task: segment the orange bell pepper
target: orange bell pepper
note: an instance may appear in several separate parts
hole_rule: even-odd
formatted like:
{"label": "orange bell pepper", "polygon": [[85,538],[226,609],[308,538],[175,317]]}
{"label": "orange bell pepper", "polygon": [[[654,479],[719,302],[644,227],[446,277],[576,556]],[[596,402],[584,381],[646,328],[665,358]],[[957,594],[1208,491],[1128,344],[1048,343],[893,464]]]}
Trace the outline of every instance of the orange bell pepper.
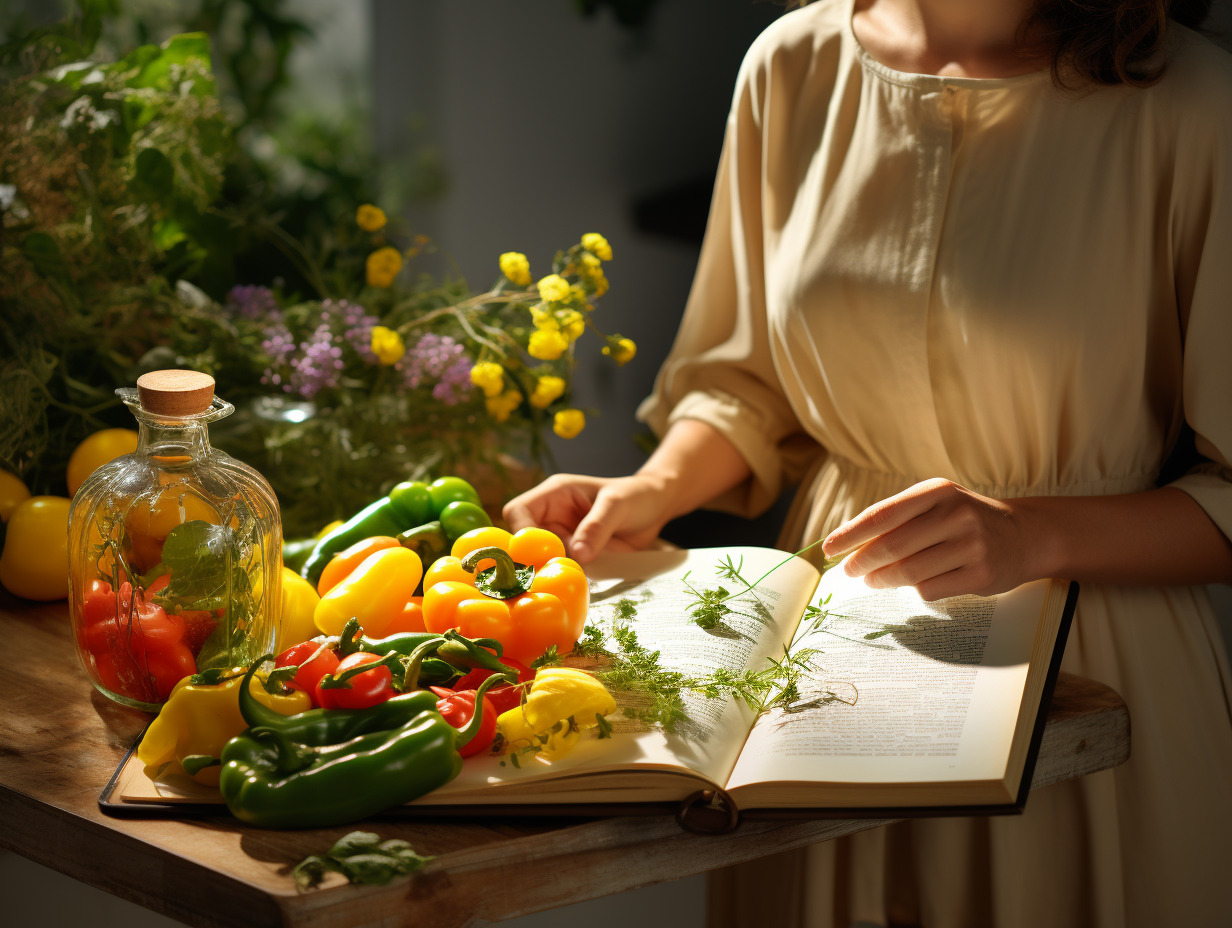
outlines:
{"label": "orange bell pepper", "polygon": [[447,574],[454,579],[441,579],[424,589],[423,614],[425,630],[436,634],[454,628],[469,638],[495,638],[503,647],[505,655],[528,664],[554,645],[561,656],[570,652],[584,628],[589,602],[589,585],[581,566],[564,555],[564,546],[553,533],[537,528],[523,529],[512,536],[500,529],[480,528],[458,537],[447,569],[433,576]]}

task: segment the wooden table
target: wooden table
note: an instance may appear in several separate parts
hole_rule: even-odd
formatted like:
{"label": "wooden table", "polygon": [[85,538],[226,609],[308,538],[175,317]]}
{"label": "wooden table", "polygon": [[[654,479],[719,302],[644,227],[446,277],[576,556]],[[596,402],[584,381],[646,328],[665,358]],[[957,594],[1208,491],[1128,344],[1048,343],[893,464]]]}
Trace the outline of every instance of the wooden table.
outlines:
{"label": "wooden table", "polygon": [[[726,836],[704,836],[683,832],[671,815],[592,819],[390,822],[371,826],[385,837],[400,837],[436,859],[417,875],[382,887],[352,887],[333,874],[320,889],[299,894],[289,876],[291,867],[308,854],[323,851],[352,827],[296,832],[274,832],[244,827],[226,815],[192,820],[117,819],[103,815],[97,807],[98,794],[148,719],[143,714],[119,707],[92,690],[75,657],[65,604],[24,605],[0,591],[0,708],[0,844],[57,871],[196,926],[329,926],[433,924],[437,928],[466,925],[477,919],[500,920],[697,873],[885,824],[868,820],[745,822]],[[1113,690],[1092,681],[1062,674],[1051,707],[1032,788],[1118,765],[1129,756],[1129,719],[1124,703]]]}

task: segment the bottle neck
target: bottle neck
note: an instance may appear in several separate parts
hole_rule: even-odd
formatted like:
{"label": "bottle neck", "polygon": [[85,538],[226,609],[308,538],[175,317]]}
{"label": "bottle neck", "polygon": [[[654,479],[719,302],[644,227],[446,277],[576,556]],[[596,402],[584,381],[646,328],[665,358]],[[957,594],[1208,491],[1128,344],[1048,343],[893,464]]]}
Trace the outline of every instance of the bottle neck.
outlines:
{"label": "bottle neck", "polygon": [[207,423],[202,422],[165,420],[153,420],[139,416],[139,435],[137,453],[146,455],[167,464],[186,463],[204,458],[211,450]]}

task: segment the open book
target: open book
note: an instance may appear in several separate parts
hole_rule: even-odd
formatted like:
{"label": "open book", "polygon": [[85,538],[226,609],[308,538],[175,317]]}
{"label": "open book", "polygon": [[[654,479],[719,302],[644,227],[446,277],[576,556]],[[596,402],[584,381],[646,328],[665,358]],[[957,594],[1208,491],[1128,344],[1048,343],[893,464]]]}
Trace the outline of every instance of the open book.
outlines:
{"label": "open book", "polygon": [[[659,651],[662,665],[693,678],[712,677],[718,667],[741,673],[807,648],[815,651],[788,707],[757,713],[742,700],[684,692],[688,720],[670,733],[614,718],[611,737],[599,738],[593,729],[571,753],[546,761],[535,754],[515,765],[505,756],[470,757],[456,780],[411,804],[415,807],[475,807],[531,812],[549,804],[563,811],[681,801],[702,789],[720,790],[741,810],[833,809],[847,815],[966,810],[1011,811],[1023,804],[1078,587],[1063,581],[1037,581],[996,597],[959,597],[927,604],[912,589],[872,590],[837,566],[822,574],[807,561],[764,547],[606,554],[587,570],[593,585],[589,622],[609,634],[616,623],[627,622],[645,647]],[[217,792],[192,784],[151,782],[133,757],[118,773],[105,805],[220,802]],[[770,574],[733,600],[719,627],[704,629],[692,620],[685,574],[695,589],[744,586],[716,573],[728,558],[749,581]]]}

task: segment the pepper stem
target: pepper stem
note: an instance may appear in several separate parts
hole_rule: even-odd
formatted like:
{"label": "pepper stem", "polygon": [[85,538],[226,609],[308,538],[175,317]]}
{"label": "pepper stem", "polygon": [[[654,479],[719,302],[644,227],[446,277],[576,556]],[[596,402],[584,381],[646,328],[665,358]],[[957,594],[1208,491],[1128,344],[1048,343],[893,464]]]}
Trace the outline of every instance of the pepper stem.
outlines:
{"label": "pepper stem", "polygon": [[403,678],[404,670],[401,654],[395,650],[391,650],[378,660],[354,666],[338,674],[327,674],[322,677],[320,685],[323,689],[348,689],[352,688],[349,681],[353,678],[381,666],[385,666],[390,670],[391,676],[397,679]]}
{"label": "pepper stem", "polygon": [[510,684],[517,683],[517,673],[510,670],[509,674],[494,673],[482,681],[476,692],[475,710],[469,722],[464,726],[457,730],[456,745],[459,749],[466,746],[479,732],[483,723],[484,699],[486,692],[498,683]]}
{"label": "pepper stem", "polygon": [[488,546],[472,550],[461,562],[461,566],[470,573],[477,573],[479,564],[486,560],[494,561],[494,567],[484,570],[484,582],[482,586],[477,582],[476,586],[488,595],[503,599],[508,599],[526,592],[530,584],[529,580],[520,574],[519,568],[525,571],[527,565],[521,565],[514,561],[507,551],[495,546]]}
{"label": "pepper stem", "polygon": [[250,727],[279,728],[287,717],[264,705],[251,694],[250,688],[252,680],[259,667],[268,661],[274,661],[274,654],[267,654],[252,662],[241,682],[238,697],[239,709],[245,723]]}
{"label": "pepper stem", "polygon": [[434,652],[447,639],[442,636],[426,640],[414,649],[405,665],[402,681],[402,692],[408,692],[419,688],[418,681],[423,661],[427,655]]}

